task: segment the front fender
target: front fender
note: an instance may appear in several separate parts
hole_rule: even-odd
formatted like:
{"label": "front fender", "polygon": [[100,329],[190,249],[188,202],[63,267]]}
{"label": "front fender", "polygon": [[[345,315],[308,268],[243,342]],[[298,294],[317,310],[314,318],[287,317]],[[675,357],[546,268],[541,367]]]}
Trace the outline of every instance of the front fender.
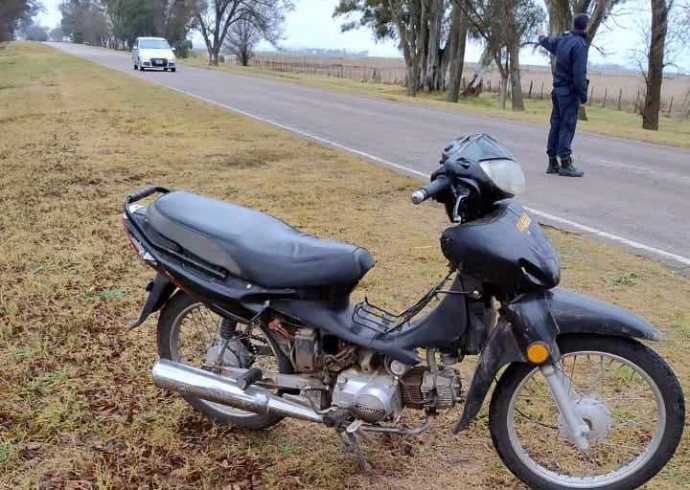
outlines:
{"label": "front fender", "polygon": [[608,304],[574,293],[557,288],[552,291],[548,300],[551,312],[558,326],[560,334],[581,333],[587,333],[636,338],[655,341],[660,340],[660,334],[654,326],[642,318],[622,308]]}
{"label": "front fender", "polygon": [[529,343],[541,341],[549,345],[552,353],[552,361],[557,361],[559,356],[556,341],[559,335],[580,333],[635,338],[657,341],[660,337],[658,330],[647,321],[632,313],[619,307],[594,300],[590,298],[560,289],[555,289],[548,292],[537,294],[533,293],[520,296],[510,303],[503,306],[501,311],[502,317],[489,334],[482,348],[482,354],[472,379],[461,418],[455,428],[455,433],[465,430],[476,416],[498,372],[503,366],[515,362],[527,362],[524,352]]}

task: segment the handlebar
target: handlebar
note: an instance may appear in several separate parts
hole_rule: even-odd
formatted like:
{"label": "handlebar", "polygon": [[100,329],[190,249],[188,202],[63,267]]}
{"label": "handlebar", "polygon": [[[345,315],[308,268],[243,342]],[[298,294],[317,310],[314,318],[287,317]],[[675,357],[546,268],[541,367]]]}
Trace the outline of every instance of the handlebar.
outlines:
{"label": "handlebar", "polygon": [[440,174],[436,179],[430,182],[421,188],[413,192],[411,198],[413,204],[420,204],[425,201],[436,196],[450,187],[451,183],[450,179]]}

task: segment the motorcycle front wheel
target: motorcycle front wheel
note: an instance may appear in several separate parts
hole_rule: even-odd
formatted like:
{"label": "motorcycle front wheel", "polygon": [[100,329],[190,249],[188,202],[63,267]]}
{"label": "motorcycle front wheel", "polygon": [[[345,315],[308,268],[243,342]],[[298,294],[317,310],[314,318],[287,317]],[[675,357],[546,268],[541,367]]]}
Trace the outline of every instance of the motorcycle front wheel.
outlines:
{"label": "motorcycle front wheel", "polygon": [[532,488],[543,490],[593,489],[602,490],[625,490],[637,488],[657,474],[671,458],[680,442],[683,430],[685,414],[683,393],[676,377],[665,361],[651,349],[633,339],[595,336],[565,336],[558,340],[562,358],[560,366],[568,381],[570,397],[580,415],[589,427],[589,449],[581,451],[571,442],[568,429],[556,406],[546,381],[538,368],[525,364],[513,364],[504,372],[494,391],[490,406],[490,429],[494,446],[504,463],[514,475]]}

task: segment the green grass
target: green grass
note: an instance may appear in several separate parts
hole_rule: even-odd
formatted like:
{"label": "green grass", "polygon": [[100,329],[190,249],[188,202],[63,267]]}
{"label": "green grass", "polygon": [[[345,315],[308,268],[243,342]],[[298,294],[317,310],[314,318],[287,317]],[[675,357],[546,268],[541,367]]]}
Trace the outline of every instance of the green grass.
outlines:
{"label": "green grass", "polygon": [[[438,246],[438,235],[447,226],[440,206],[410,206],[409,195],[419,182],[192,99],[40,45],[16,43],[0,51],[0,75],[10,89],[0,90],[0,385],[0,489],[73,488],[317,489],[523,488],[500,463],[488,437],[486,408],[470,431],[458,437],[450,434],[459,410],[445,412],[428,432],[417,438],[379,438],[363,447],[375,471],[363,475],[332,429],[288,420],[265,432],[251,433],[215,425],[199,417],[179,397],[154,388],[148,371],[157,357],[154,320],[131,332],[126,327],[139,312],[152,271],[132,252],[122,231],[121,206],[127,193],[151,183],[199,192],[267,211],[314,234],[365,245],[379,261],[356,292],[395,309],[409,303],[447,270]],[[690,386],[690,323],[685,302],[690,295],[690,279],[659,264],[571,234],[550,230],[563,262],[563,286],[628,308],[658,325],[664,340],[654,346],[674,367],[687,393]],[[690,446],[687,434],[675,458],[647,489],[685,490],[690,463]],[[462,365],[465,387],[472,365]]]}
{"label": "green grass", "polygon": [[[354,80],[326,77],[317,75],[258,70],[253,67],[244,67],[229,63],[214,67],[208,67],[203,57],[186,59],[181,62],[187,65],[227,71],[238,74],[262,77],[363,96],[374,97],[406,104],[411,104],[446,111],[468,112],[479,115],[511,120],[543,124],[547,124],[551,109],[550,96],[545,93],[544,100],[525,99],[525,112],[516,112],[501,109],[499,96],[493,95],[463,98],[456,104],[447,102],[445,93],[428,93],[420,92],[416,98],[406,96],[404,88],[392,85],[359,82]],[[660,131],[646,131],[641,128],[641,117],[633,113],[592,107],[587,107],[588,121],[580,121],[578,128],[582,131],[646,142],[685,148],[690,148],[690,120],[660,116]]]}

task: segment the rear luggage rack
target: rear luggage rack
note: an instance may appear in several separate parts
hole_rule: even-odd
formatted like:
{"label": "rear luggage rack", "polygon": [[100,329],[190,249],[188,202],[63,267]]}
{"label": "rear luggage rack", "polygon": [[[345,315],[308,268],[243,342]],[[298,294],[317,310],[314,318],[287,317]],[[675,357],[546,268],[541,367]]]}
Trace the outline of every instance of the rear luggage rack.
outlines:
{"label": "rear luggage rack", "polygon": [[370,303],[366,297],[364,301],[356,305],[353,310],[352,319],[353,324],[360,327],[369,329],[383,335],[402,329],[432,301],[436,297],[440,294],[454,294],[463,295],[470,294],[464,291],[444,290],[444,286],[454,272],[450,272],[443,280],[436,284],[417,302],[402,312],[397,314]]}

